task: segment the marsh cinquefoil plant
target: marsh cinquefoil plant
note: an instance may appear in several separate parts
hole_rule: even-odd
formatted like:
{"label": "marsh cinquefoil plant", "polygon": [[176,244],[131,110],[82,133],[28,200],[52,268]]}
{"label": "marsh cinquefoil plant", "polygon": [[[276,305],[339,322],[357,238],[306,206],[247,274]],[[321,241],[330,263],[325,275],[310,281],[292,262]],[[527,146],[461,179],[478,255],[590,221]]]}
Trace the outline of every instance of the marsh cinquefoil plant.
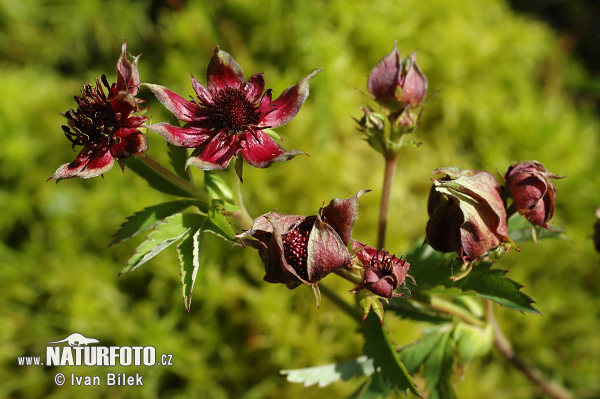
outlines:
{"label": "marsh cinquefoil plant", "polygon": [[[77,109],[64,113],[68,123],[62,128],[73,148],[82,146],[76,160],[60,167],[50,179],[89,178],[104,174],[112,168],[115,159],[147,181],[151,187],[178,199],[149,207],[128,218],[117,231],[112,243],[122,242],[142,232],[149,232],[121,272],[133,271],[176,242],[180,269],[184,306],[189,310],[205,234],[211,233],[234,245],[230,251],[256,250],[265,266],[264,282],[285,284],[289,290],[308,284],[320,306],[322,292],[357,322],[364,336],[364,356],[341,363],[281,371],[292,382],[323,385],[357,376],[365,381],[353,397],[381,397],[398,391],[438,398],[455,398],[453,377],[456,371],[495,347],[545,393],[558,398],[571,397],[564,388],[551,384],[517,357],[493,317],[494,303],[519,312],[539,313],[528,296],[521,291],[522,285],[507,278],[504,270],[495,268],[492,261],[520,242],[535,239],[539,229],[548,229],[555,208],[556,190],[551,180],[558,178],[535,160],[512,165],[499,180],[490,172],[442,166],[433,173],[445,176],[433,180],[429,199],[422,198],[431,218],[424,229],[426,239],[398,254],[385,249],[387,217],[397,161],[404,146],[419,146],[410,136],[420,125],[429,82],[417,64],[416,53],[403,60],[396,46],[372,70],[367,82],[370,101],[361,108],[364,114],[357,122],[369,145],[384,157],[385,167],[376,244],[359,242],[351,237],[358,216],[360,197],[371,191],[359,186],[351,198],[335,198],[312,215],[285,215],[272,211],[254,218],[247,213],[240,190],[243,162],[258,168],[276,167],[275,162],[291,160],[302,151],[283,149],[273,129],[292,121],[309,95],[309,81],[322,69],[316,69],[273,100],[260,72],[246,79],[235,59],[217,46],[207,68],[206,86],[191,78],[196,97],[187,100],[161,84],[140,83],[137,68],[138,56],[129,61],[125,42],[117,64],[117,84],[109,85],[106,77],[84,85],[81,97],[76,97]],[[432,323],[421,339],[395,347],[383,325],[389,316]],[[182,123],[182,127],[162,122],[150,124],[137,97],[139,89],[147,88]],[[170,168],[149,157],[145,134],[159,133],[169,144]],[[339,293],[324,286],[323,279],[342,278],[352,283],[347,292]],[[203,186],[196,186],[186,171],[188,167],[200,168],[205,173]],[[421,373],[426,385],[419,388],[412,378]],[[229,181],[222,176],[229,170],[236,172]],[[551,229],[545,238],[560,234]],[[294,162],[311,162],[308,157]]]}

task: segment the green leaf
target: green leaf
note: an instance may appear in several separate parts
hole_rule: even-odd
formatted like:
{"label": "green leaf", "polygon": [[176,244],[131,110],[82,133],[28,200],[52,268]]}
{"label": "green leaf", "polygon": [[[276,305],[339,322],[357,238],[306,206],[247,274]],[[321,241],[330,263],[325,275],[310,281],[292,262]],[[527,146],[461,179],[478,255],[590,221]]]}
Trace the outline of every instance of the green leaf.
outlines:
{"label": "green leaf", "polygon": [[213,197],[226,201],[233,204],[233,193],[231,188],[223,178],[219,176],[216,172],[212,171],[204,171],[204,188],[207,193]]}
{"label": "green leaf", "polygon": [[233,236],[237,234],[225,216],[222,211],[222,207],[218,205],[213,205],[209,210],[208,220],[204,224],[202,228],[204,232],[208,232],[213,234],[225,240],[235,244],[239,244],[239,240],[238,240]]}
{"label": "green leaf", "polygon": [[377,316],[382,324],[383,323],[384,317],[384,308],[377,295],[367,290],[363,289],[357,293],[358,302],[363,312],[363,322],[366,318],[372,309]]}
{"label": "green leaf", "polygon": [[176,248],[179,256],[179,260],[181,271],[181,275],[182,293],[185,306],[188,312],[190,311],[192,298],[192,293],[200,264],[201,251],[204,237],[204,233],[201,227],[197,229],[191,229],[185,236]]}
{"label": "green leaf", "polygon": [[386,383],[390,385],[392,388],[404,391],[408,390],[414,394],[419,395],[417,388],[386,333],[383,328],[378,317],[374,313],[370,313],[367,317],[362,326],[365,342],[364,350],[366,355],[373,360],[374,366],[378,369]]}
{"label": "green leaf", "polygon": [[494,301],[506,307],[519,311],[540,314],[538,310],[531,304],[535,302],[527,295],[520,291],[523,286],[505,276],[506,271],[492,268],[493,264],[489,262],[477,262],[470,273],[465,277],[457,281],[450,280],[455,270],[459,270],[461,265],[452,254],[443,254],[435,251],[427,245],[414,249],[404,257],[411,264],[410,273],[419,285],[414,285],[408,279],[406,283],[410,290],[417,292],[439,292],[439,287],[452,288],[459,288],[463,294],[469,294],[469,290],[477,295]]}
{"label": "green leaf", "polygon": [[367,378],[364,384],[356,391],[352,395],[347,398],[349,399],[384,399],[389,397],[391,390],[388,384],[384,380],[380,372],[374,372],[371,376]]}
{"label": "green leaf", "polygon": [[186,168],[186,163],[188,156],[188,152],[187,148],[178,147],[171,144],[167,143],[168,149],[168,153],[173,169],[177,175],[186,180],[190,181],[190,175]]}
{"label": "green leaf", "polygon": [[192,196],[187,192],[181,189],[168,179],[135,157],[129,157],[125,159],[126,165],[137,174],[148,182],[151,187],[163,193],[186,198],[191,198]]}
{"label": "green leaf", "polygon": [[114,238],[110,245],[118,243],[133,237],[140,233],[152,228],[164,218],[184,210],[194,204],[194,202],[189,200],[179,200],[158,204],[144,209],[127,218],[114,235]]}
{"label": "green leaf", "polygon": [[144,242],[138,246],[133,256],[128,260],[127,264],[122,270],[120,274],[132,271],[152,258],[169,246],[180,239],[193,227],[200,225],[205,219],[205,217],[197,214],[177,213],[166,218],[160,223],[156,225],[154,229],[148,236]]}
{"label": "green leaf", "polygon": [[493,331],[491,325],[487,324],[484,328],[464,323],[457,323],[454,329],[452,338],[456,343],[456,349],[458,353],[458,360],[461,365],[467,365],[472,362],[475,358],[480,357],[488,353],[492,346],[493,342]]}
{"label": "green leaf", "polygon": [[324,387],[339,380],[346,381],[355,376],[368,376],[374,373],[373,361],[366,356],[362,356],[354,360],[342,363],[332,364],[314,367],[289,370],[281,370],[279,374],[286,375],[287,381],[295,383],[301,383],[306,387],[318,384],[318,387]]}
{"label": "green leaf", "polygon": [[426,380],[426,385],[430,394],[429,398],[455,398],[455,394],[452,386],[451,380],[454,370],[454,349],[455,345],[451,337],[453,329],[451,324],[446,324],[442,326],[437,326],[426,330],[422,339],[400,349],[400,354],[409,371],[415,373],[423,368],[423,375]]}
{"label": "green leaf", "polygon": [[555,231],[542,228],[538,226],[532,226],[528,220],[517,213],[514,213],[508,220],[508,225],[507,225],[510,238],[517,244],[519,244],[531,241],[535,241],[540,239],[557,238],[565,238],[562,232],[557,230]]}

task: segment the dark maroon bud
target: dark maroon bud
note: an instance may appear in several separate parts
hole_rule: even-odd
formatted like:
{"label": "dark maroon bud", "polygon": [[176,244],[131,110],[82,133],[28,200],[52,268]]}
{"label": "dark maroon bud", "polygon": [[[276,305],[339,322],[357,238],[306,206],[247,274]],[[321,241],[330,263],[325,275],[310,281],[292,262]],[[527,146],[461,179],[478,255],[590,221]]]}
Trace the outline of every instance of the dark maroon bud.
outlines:
{"label": "dark maroon bud", "polygon": [[552,217],[554,212],[556,196],[556,191],[554,186],[550,179],[558,179],[563,178],[547,171],[543,165],[536,161],[530,161],[513,165],[508,168],[505,176],[507,192],[513,199],[517,212],[534,225],[549,229],[548,223]]}

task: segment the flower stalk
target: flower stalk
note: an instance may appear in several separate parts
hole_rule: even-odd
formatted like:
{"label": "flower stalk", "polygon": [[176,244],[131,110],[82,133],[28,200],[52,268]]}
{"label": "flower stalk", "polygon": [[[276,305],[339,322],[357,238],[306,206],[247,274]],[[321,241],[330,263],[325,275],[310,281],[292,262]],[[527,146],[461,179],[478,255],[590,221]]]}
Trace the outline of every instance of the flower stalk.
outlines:
{"label": "flower stalk", "polygon": [[378,248],[384,248],[386,235],[387,225],[391,200],[392,186],[394,181],[395,173],[399,153],[393,152],[385,156],[385,167],[384,176],[380,206],[380,210],[378,226],[377,244]]}

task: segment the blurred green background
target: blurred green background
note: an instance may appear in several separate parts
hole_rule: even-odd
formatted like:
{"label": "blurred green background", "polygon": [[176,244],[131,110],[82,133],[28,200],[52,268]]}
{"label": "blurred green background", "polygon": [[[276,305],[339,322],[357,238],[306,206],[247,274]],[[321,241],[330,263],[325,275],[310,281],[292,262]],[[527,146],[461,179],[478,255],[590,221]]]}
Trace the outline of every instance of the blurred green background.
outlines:
{"label": "blurred green background", "polygon": [[[596,75],[571,53],[562,35],[531,15],[518,14],[503,0],[308,1],[228,1],[0,0],[0,398],[96,398],[317,398],[349,396],[361,383],[357,379],[319,389],[286,382],[277,371],[347,360],[360,355],[363,343],[354,323],[326,299],[318,310],[308,286],[292,290],[262,282],[264,270],[256,254],[210,239],[189,314],[183,306],[176,253],[170,248],[133,273],[116,277],[140,239],[108,248],[113,232],[133,212],[171,198],[151,190],[136,174],[116,168],[102,178],[46,182],[58,166],[76,157],[60,127],[83,83],[105,74],[115,82],[115,66],[124,38],[132,55],[143,53],[139,66],[141,81],[165,85],[184,96],[191,95],[190,73],[204,83],[206,66],[216,43],[239,62],[247,76],[264,70],[267,86],[279,93],[318,67],[326,69],[311,81],[311,94],[296,119],[278,130],[287,149],[299,148],[311,155],[260,170],[245,169],[243,190],[251,215],[257,216],[277,208],[281,213],[314,214],[323,202],[368,188],[375,190],[362,198],[354,238],[374,244],[383,161],[364,143],[352,120],[368,100],[365,83],[372,66],[396,44],[404,57],[418,48],[418,63],[429,79],[430,93],[440,90],[427,104],[416,137],[423,147],[405,149],[399,164],[388,233],[388,249],[398,254],[421,242],[427,217],[425,205],[433,168],[448,166],[504,172],[510,163],[536,159],[552,172],[569,177],[556,182],[558,201],[553,226],[565,228],[570,241],[544,241],[511,251],[499,262],[536,302],[543,317],[497,308],[497,316],[522,357],[584,398],[600,396],[600,343],[599,254],[594,252],[591,238],[595,207],[600,205],[600,165]],[[18,367],[17,356],[43,356],[47,342],[64,338],[73,331],[99,339],[103,345],[153,345],[159,353],[173,354],[173,367],[129,368]],[[493,352],[455,376],[460,398],[541,398],[529,382]],[[57,371],[87,375],[123,372],[144,375],[144,387],[56,387],[53,378]],[[394,342],[401,346],[417,338],[426,325],[394,320],[390,326]],[[165,160],[165,140],[149,133],[150,155]],[[140,94],[149,101],[154,123],[169,117],[147,90]],[[330,277],[329,285],[350,301],[349,284]]]}

